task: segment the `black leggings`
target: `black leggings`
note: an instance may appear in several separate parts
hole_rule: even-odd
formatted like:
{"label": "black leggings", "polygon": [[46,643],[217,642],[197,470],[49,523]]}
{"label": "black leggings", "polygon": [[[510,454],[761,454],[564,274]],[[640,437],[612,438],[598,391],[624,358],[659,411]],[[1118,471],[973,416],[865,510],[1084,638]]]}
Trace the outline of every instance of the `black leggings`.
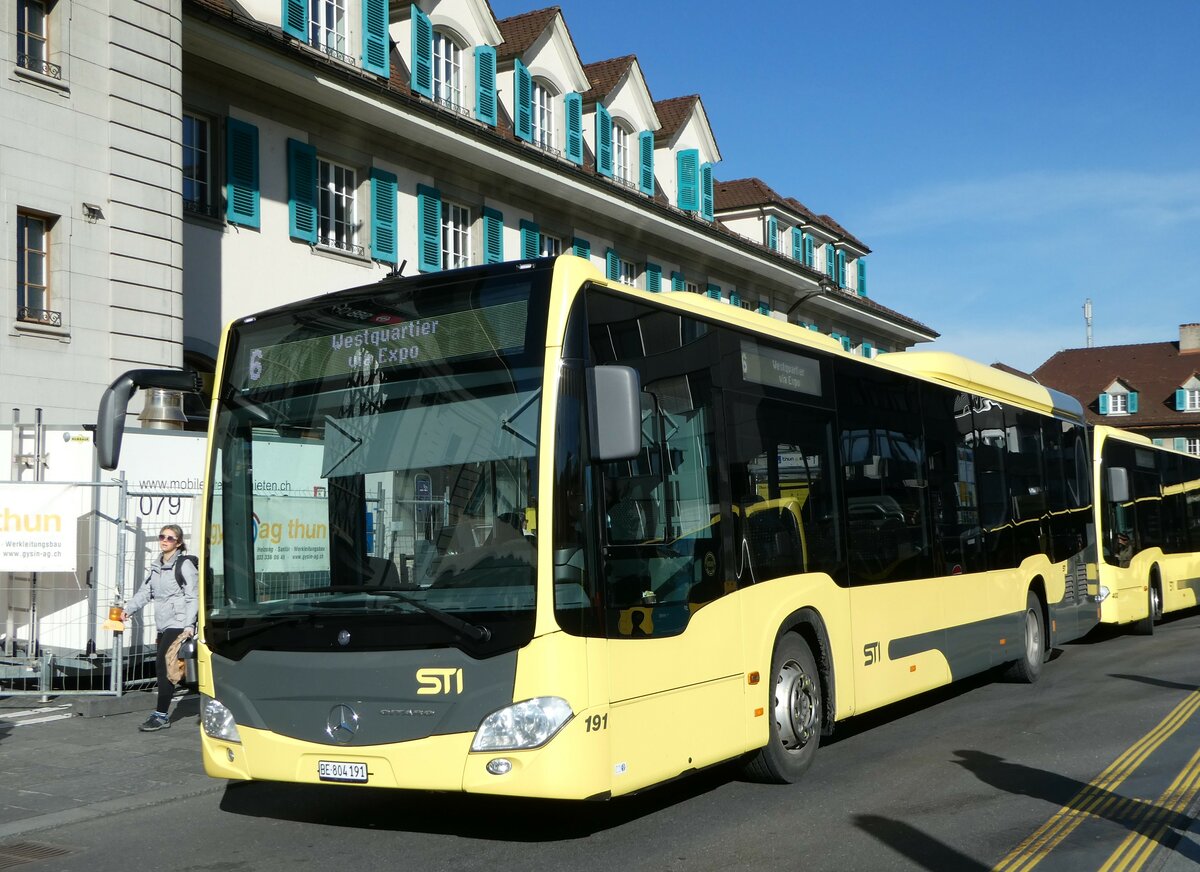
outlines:
{"label": "black leggings", "polygon": [[166,653],[177,637],[184,633],[182,628],[169,628],[158,634],[156,645],[157,650],[156,655],[157,699],[156,712],[168,714],[170,705],[176,686],[169,681],[166,660]]}

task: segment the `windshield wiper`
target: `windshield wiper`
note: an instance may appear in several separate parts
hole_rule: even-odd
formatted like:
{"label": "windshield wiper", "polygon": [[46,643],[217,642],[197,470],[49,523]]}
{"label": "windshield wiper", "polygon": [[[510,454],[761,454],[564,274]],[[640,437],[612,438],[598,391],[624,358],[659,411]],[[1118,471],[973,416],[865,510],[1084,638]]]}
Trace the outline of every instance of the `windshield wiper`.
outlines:
{"label": "windshield wiper", "polygon": [[279,626],[311,620],[314,615],[304,612],[267,616],[259,623],[232,629],[211,628],[216,632],[223,633],[225,642],[233,642]]}
{"label": "windshield wiper", "polygon": [[358,593],[366,595],[390,597],[401,601],[423,612],[446,626],[459,632],[476,642],[485,642],[490,640],[492,634],[487,627],[474,624],[408,596],[402,592],[393,588],[367,587],[360,585],[336,585],[332,586],[289,591],[294,595],[322,593]]}

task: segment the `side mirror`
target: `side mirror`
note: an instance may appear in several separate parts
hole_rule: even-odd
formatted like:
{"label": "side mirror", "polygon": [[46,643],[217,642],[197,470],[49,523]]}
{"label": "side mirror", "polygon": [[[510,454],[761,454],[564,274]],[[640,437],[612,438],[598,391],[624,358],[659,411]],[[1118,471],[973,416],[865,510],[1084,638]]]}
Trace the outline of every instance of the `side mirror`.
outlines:
{"label": "side mirror", "polygon": [[1122,467],[1110,467],[1106,469],[1107,481],[1108,500],[1112,503],[1121,503],[1128,502],[1130,498],[1130,492],[1128,470]]}
{"label": "side mirror", "polygon": [[198,374],[191,370],[160,370],[143,369],[128,371],[114,381],[105,391],[100,401],[94,438],[98,454],[98,461],[101,469],[114,470],[118,463],[128,405],[134,391],[139,388],[158,388],[196,393],[202,392],[202,384]]}
{"label": "side mirror", "polygon": [[636,458],[641,448],[641,423],[640,382],[636,370],[628,366],[606,365],[587,369],[587,384],[589,400],[590,438],[590,459],[594,462],[604,462]]}

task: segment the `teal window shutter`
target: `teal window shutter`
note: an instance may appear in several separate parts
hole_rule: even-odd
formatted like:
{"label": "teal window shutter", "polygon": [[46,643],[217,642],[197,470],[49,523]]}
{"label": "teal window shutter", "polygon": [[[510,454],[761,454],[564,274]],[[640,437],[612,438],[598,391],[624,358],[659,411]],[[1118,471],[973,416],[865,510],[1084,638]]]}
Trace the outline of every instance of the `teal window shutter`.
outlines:
{"label": "teal window shutter", "polygon": [[648,196],[653,196],[655,187],[654,168],[654,135],[650,130],[639,132],[639,154],[640,158],[639,189],[642,193]]}
{"label": "teal window shutter", "polygon": [[815,250],[814,239],[810,234],[804,233],[804,264],[810,268],[814,267],[815,261]]}
{"label": "teal window shutter", "polygon": [[496,58],[495,47],[482,45],[475,48],[476,119],[494,127],[497,123]]}
{"label": "teal window shutter", "polygon": [[566,120],[566,158],[579,166],[583,164],[583,135],[582,98],[579,93],[573,92],[565,95],[564,100]]}
{"label": "teal window shutter", "polygon": [[804,252],[803,232],[798,228],[793,227],[791,231],[791,247],[792,259],[803,262]]}
{"label": "teal window shutter", "polygon": [[808,329],[819,332],[819,326],[815,323],[811,323],[813,324],[808,325]]}
{"label": "teal window shutter", "polygon": [[843,349],[849,353],[852,349],[852,345],[851,340],[849,336],[841,336],[840,338]]}
{"label": "teal window shutter", "polygon": [[287,139],[288,167],[289,221],[289,232],[291,238],[311,244],[317,243],[317,164],[315,147],[293,139]]}
{"label": "teal window shutter", "polygon": [[835,250],[833,244],[826,244],[825,248],[826,256],[826,273],[828,277],[832,279],[835,277],[836,261]]}
{"label": "teal window shutter", "polygon": [[1187,390],[1180,388],[1175,391],[1175,409],[1178,411],[1185,411],[1187,407]]}
{"label": "teal window shutter", "polygon": [[590,246],[590,242],[581,238],[575,237],[572,243],[574,254],[579,257],[589,260],[591,251]]}
{"label": "teal window shutter", "polygon": [[439,190],[418,184],[418,269],[422,272],[436,272],[442,269],[441,232],[441,220],[442,204]]}
{"label": "teal window shutter", "polygon": [[433,69],[432,48],[433,30],[431,20],[415,3],[410,6],[412,17],[412,56],[411,87],[414,92],[432,100]]}
{"label": "teal window shutter", "polygon": [[712,222],[714,218],[713,166],[710,162],[700,166],[700,177],[699,181],[700,191],[700,216],[707,221]]}
{"label": "teal window shutter", "polygon": [[662,271],[661,266],[651,263],[647,263],[645,267],[646,281],[646,290],[652,292],[657,293],[661,291],[662,287]]}
{"label": "teal window shutter", "polygon": [[757,310],[759,314],[766,315],[770,315],[770,307],[768,303],[764,301],[760,301]]}
{"label": "teal window shutter", "polygon": [[1187,451],[1187,437],[1175,437],[1173,440],[1173,448],[1178,451],[1185,452]]}
{"label": "teal window shutter", "polygon": [[867,297],[867,265],[864,259],[860,258],[856,261],[857,275],[857,292],[860,297]]}
{"label": "teal window shutter", "polygon": [[612,127],[611,115],[599,101],[596,105],[595,120],[596,159],[597,171],[600,175],[611,178],[613,174]]}
{"label": "teal window shutter", "polygon": [[846,260],[844,251],[838,250],[836,253],[836,266],[837,272],[836,277],[839,288],[846,288]]}
{"label": "teal window shutter", "polygon": [[515,116],[515,135],[524,142],[532,143],[532,77],[529,71],[519,59],[514,59]]}
{"label": "teal window shutter", "polygon": [[767,247],[774,252],[779,250],[779,241],[778,220],[776,216],[772,215],[767,217],[766,236]]}
{"label": "teal window shutter", "polygon": [[363,0],[363,69],[385,78],[390,76],[390,60],[389,53],[390,43],[388,29],[388,0]]}
{"label": "teal window shutter", "polygon": [[865,358],[869,358],[873,357],[873,344],[864,340],[861,345],[862,355]]}
{"label": "teal window shutter", "polygon": [[614,249],[610,248],[606,250],[606,277],[611,280],[618,281],[620,277],[620,266],[618,256]]}
{"label": "teal window shutter", "polygon": [[1100,415],[1109,415],[1109,395],[1106,393],[1101,393],[1098,398],[1098,410]]}
{"label": "teal window shutter", "polygon": [[1152,438],[1152,443],[1157,446],[1164,446],[1164,439],[1160,438]]}
{"label": "teal window shutter", "polygon": [[740,294],[735,289],[731,289],[729,296],[729,304],[739,308],[741,301]]}
{"label": "teal window shutter", "polygon": [[1135,414],[1138,410],[1138,392],[1134,391],[1129,393],[1127,399],[1127,410],[1129,414]]}
{"label": "teal window shutter", "polygon": [[285,34],[289,35],[301,42],[307,43],[309,23],[307,0],[282,0],[282,28]]}
{"label": "teal window shutter", "polygon": [[521,246],[521,259],[537,259],[540,255],[539,237],[540,231],[540,226],[523,218],[520,222]]}
{"label": "teal window shutter", "polygon": [[707,296],[715,300],[721,300],[721,290],[720,286],[712,283],[707,283]]}
{"label": "teal window shutter", "polygon": [[671,274],[671,287],[672,291],[685,291],[685,282],[684,275],[680,272],[674,270]]}
{"label": "teal window shutter", "polygon": [[227,159],[226,176],[226,218],[231,223],[254,228],[260,228],[259,149],[258,127],[230,117],[227,121],[226,138]]}
{"label": "teal window shutter", "polygon": [[699,169],[698,165],[699,155],[697,149],[690,149],[677,152],[677,207],[685,211],[695,211],[699,210],[698,173]]}
{"label": "teal window shutter", "polygon": [[393,264],[398,262],[397,247],[396,218],[398,188],[396,175],[373,167],[370,172],[371,190],[372,227],[371,232],[373,258],[378,261]]}
{"label": "teal window shutter", "polygon": [[490,206],[482,209],[484,253],[484,264],[502,263],[504,259],[503,244],[503,214]]}

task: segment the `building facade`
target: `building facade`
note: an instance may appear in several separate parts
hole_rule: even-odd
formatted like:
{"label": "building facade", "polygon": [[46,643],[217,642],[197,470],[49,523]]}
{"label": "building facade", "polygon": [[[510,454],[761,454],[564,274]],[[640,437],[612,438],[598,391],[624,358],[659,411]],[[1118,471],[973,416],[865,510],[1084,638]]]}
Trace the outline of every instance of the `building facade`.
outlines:
{"label": "building facade", "polygon": [[1089,423],[1121,427],[1152,439],[1155,443],[1200,456],[1200,323],[1180,325],[1178,341],[1073,349],[1058,352],[1034,371],[1033,375],[1039,382],[1075,396],[1083,405]]}
{"label": "building facade", "polygon": [[584,63],[557,6],[496,21],[486,0],[174,0],[1,0],[6,6],[3,61],[10,74],[0,88],[0,203],[5,231],[0,266],[7,303],[0,324],[0,402],[23,408],[43,407],[52,423],[91,421],[103,386],[131,366],[189,366],[211,372],[223,324],[250,312],[388,276],[571,252],[588,258],[608,277],[650,292],[688,290],[835,335],[849,352],[869,356],[935,339],[937,332],[867,296],[866,246],[826,215],[817,215],[756,179],[719,181],[721,152],[700,95],[654,99],[635,56]]}

